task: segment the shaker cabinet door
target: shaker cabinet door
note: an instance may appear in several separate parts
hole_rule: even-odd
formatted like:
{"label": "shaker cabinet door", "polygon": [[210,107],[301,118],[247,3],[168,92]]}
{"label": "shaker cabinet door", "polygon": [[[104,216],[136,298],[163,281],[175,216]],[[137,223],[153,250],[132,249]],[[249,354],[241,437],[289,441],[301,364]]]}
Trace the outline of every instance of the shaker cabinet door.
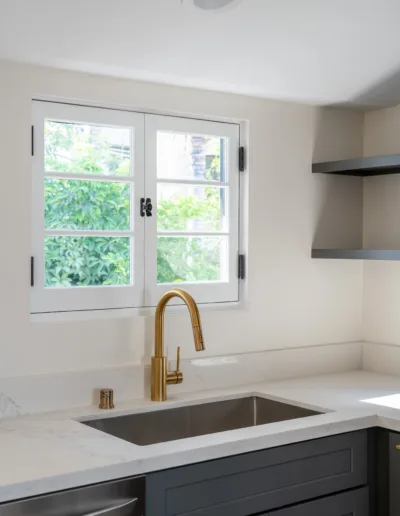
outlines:
{"label": "shaker cabinet door", "polygon": [[[192,465],[150,474],[146,478],[146,505],[149,516],[246,516],[266,514],[283,507],[291,506],[351,489],[355,490],[367,484],[367,432],[361,431],[308,441]],[[347,516],[352,511],[332,513],[332,516]],[[331,516],[317,510],[314,514],[320,516]],[[306,513],[298,512],[299,516],[311,516]],[[356,512],[354,516],[365,516]]]}

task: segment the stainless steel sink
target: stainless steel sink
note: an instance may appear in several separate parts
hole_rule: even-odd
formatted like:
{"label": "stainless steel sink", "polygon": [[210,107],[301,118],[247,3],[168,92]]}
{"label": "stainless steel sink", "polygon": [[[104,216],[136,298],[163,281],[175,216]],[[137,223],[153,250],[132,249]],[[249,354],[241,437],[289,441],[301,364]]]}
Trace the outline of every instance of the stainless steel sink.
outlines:
{"label": "stainless steel sink", "polygon": [[259,397],[253,396],[235,399],[205,403],[170,409],[159,410],[129,415],[82,421],[86,425],[138,445],[143,446],[231,430],[317,415],[319,413],[311,410]]}

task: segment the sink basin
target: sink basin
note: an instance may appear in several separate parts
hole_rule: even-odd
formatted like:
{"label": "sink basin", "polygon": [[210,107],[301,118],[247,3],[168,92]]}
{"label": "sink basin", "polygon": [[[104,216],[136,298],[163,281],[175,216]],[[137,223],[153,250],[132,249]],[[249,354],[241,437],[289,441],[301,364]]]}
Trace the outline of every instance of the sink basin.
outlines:
{"label": "sink basin", "polygon": [[211,402],[170,409],[166,409],[128,415],[83,421],[82,423],[98,430],[138,445],[143,446],[231,430],[317,415],[319,413],[311,410],[255,396]]}

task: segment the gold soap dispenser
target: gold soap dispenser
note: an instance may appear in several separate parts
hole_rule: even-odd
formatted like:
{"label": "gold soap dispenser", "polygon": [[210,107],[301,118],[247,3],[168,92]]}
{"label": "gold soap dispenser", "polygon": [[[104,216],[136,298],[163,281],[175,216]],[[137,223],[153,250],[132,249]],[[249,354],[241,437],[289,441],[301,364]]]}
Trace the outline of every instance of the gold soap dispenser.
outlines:
{"label": "gold soap dispenser", "polygon": [[100,401],[99,408],[105,410],[113,409],[114,407],[114,396],[113,389],[109,388],[104,388],[100,390]]}

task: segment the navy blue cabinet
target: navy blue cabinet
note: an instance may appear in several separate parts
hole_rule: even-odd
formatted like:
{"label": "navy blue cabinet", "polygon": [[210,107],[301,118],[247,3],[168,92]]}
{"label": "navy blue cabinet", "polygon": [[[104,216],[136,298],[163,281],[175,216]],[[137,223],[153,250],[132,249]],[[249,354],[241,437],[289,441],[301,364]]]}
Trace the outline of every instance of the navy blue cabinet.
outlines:
{"label": "navy blue cabinet", "polygon": [[359,431],[245,454],[149,474],[146,479],[147,516],[251,516],[257,514],[284,516],[368,516],[368,431]]}

